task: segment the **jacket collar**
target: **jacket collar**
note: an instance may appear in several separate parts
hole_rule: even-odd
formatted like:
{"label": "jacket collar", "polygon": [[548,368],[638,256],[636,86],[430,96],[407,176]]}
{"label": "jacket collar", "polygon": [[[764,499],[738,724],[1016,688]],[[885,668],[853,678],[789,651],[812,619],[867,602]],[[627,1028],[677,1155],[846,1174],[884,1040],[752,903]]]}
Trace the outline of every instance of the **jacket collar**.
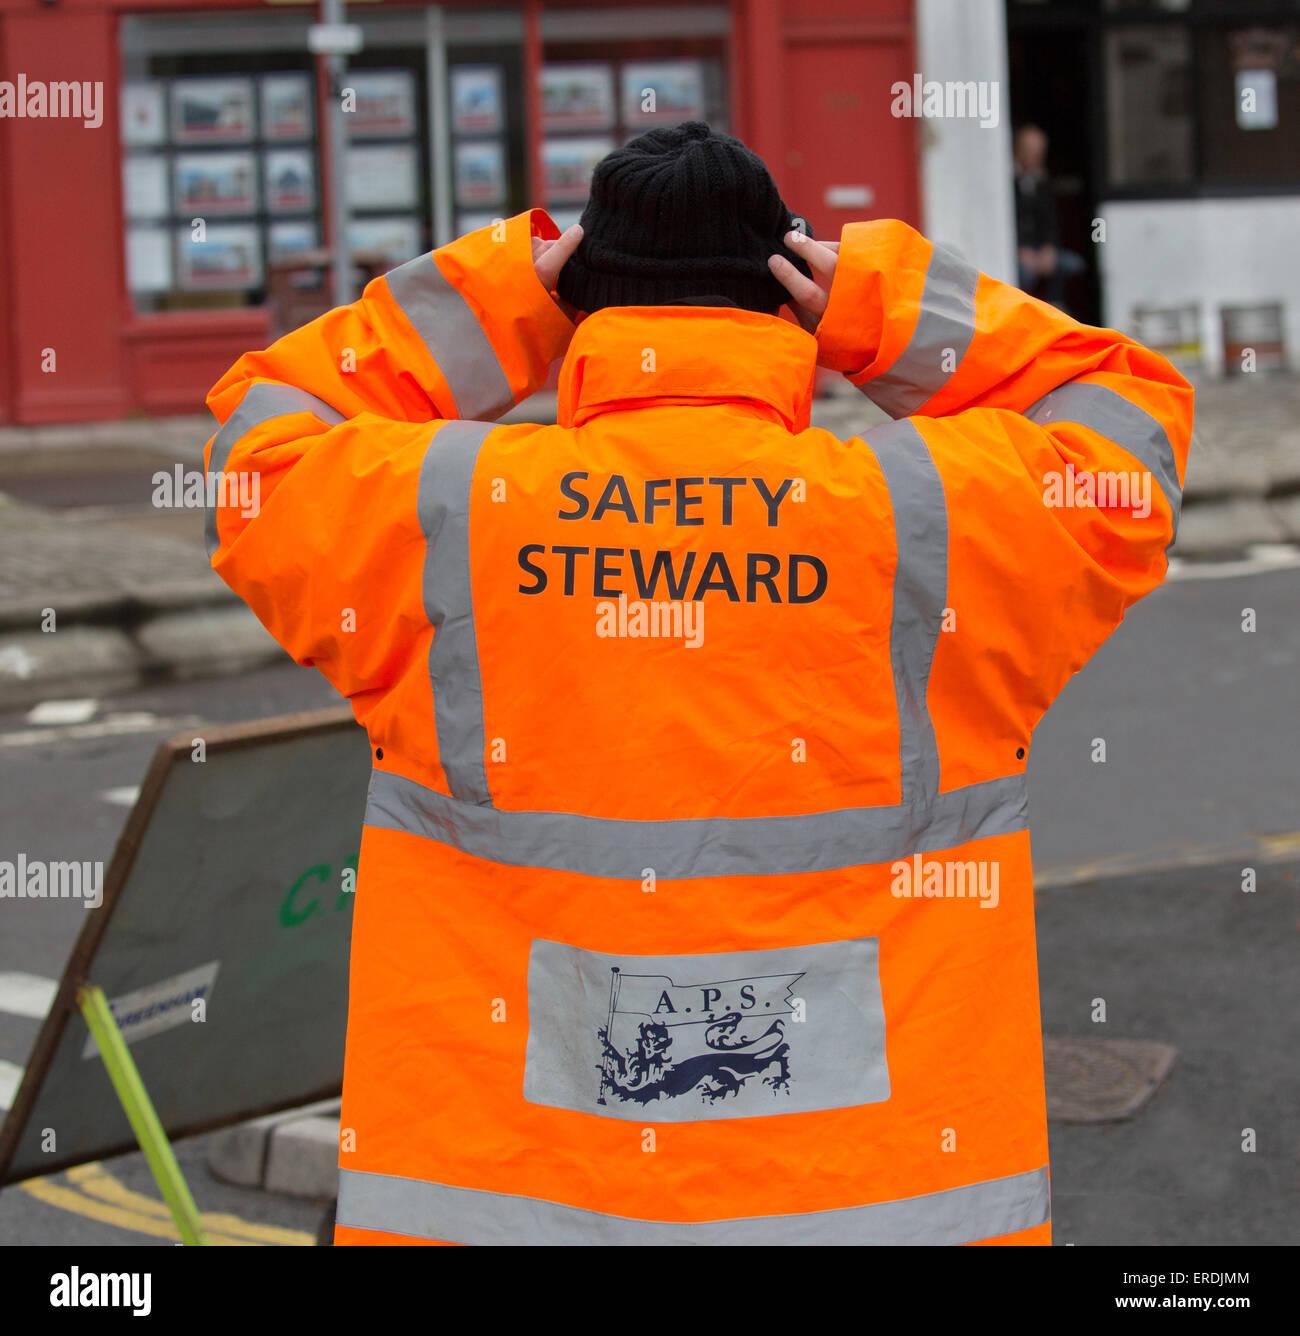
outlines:
{"label": "jacket collar", "polygon": [[579,322],[561,368],[558,389],[558,419],[560,426],[578,426],[599,413],[632,409],[660,403],[727,403],[756,416],[779,420],[794,432],[808,428],[817,356],[817,341],[800,327],[784,319],[738,308],[687,306],[628,306],[604,308]]}

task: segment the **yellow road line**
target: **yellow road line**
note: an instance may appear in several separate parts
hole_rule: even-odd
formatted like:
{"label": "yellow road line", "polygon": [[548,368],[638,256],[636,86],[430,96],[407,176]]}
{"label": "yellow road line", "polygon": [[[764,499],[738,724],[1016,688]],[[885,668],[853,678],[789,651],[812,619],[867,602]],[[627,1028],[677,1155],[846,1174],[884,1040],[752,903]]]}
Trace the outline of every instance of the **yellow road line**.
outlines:
{"label": "yellow road line", "polygon": [[[179,1241],[180,1236],[165,1203],[125,1187],[98,1162],[69,1169],[66,1176],[74,1186],[67,1188],[40,1178],[19,1185],[31,1195],[48,1204],[127,1229]],[[314,1236],[304,1231],[245,1221],[229,1213],[204,1212],[201,1218],[211,1243],[226,1246],[267,1244],[283,1246],[313,1246]]]}
{"label": "yellow road line", "polygon": [[[55,1184],[43,1179],[36,1179],[18,1185],[24,1192],[45,1204],[124,1229],[178,1242],[181,1235],[170,1218],[163,1220],[153,1216],[100,1202],[73,1189]],[[214,1245],[235,1246],[255,1246],[244,1240],[209,1232],[209,1242]]]}
{"label": "yellow road line", "polygon": [[1268,853],[1279,857],[1283,857],[1291,853],[1300,852],[1300,831],[1262,837],[1260,841],[1262,847]]}
{"label": "yellow road line", "polygon": [[[116,1205],[171,1219],[167,1205],[161,1201],[129,1189],[108,1172],[100,1162],[71,1168],[67,1172],[67,1178],[84,1192]],[[200,1215],[206,1230],[214,1230],[259,1243],[287,1246],[314,1246],[314,1236],[303,1231],[245,1221],[231,1213],[205,1212]]]}

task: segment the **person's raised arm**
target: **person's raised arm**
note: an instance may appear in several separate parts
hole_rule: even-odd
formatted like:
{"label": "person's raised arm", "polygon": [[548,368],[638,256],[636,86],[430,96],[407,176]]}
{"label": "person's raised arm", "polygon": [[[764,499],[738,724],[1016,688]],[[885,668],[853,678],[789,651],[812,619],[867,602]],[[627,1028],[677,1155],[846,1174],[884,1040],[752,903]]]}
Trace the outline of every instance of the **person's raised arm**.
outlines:
{"label": "person's raised arm", "polygon": [[474,232],[372,280],[358,301],[329,311],[262,350],[246,353],[228,370],[206,398],[219,425],[208,462],[210,470],[224,469],[237,442],[243,451],[261,436],[257,428],[278,418],[307,412],[327,424],[370,412],[393,421],[469,418],[491,421],[544,383],[551,361],[563,353],[574,327],[545,284],[581,240],[581,229],[572,227],[561,237],[544,211],[532,210]]}
{"label": "person's raised arm", "polygon": [[450,419],[489,421],[543,384],[551,363],[566,349],[574,327],[551,293],[559,270],[582,236],[576,226],[560,237],[547,214],[537,209],[481,229],[371,281],[359,301],[330,311],[265,349],[244,355],[219,381],[206,400],[220,425],[205,449],[208,483],[207,546],[211,564],[297,662],[317,665],[345,696],[380,687],[389,680],[423,621],[418,586],[402,566],[405,554],[423,548],[420,484],[426,454],[453,439],[439,434]]}
{"label": "person's raised arm", "polygon": [[[1121,588],[1125,605],[1158,583],[1165,570],[1164,553],[1174,538],[1192,426],[1193,389],[1168,361],[1115,330],[1088,326],[977,269],[897,219],[847,224],[837,253],[805,237],[796,242],[814,270],[815,283],[775,259],[772,269],[788,287],[802,321],[815,320],[820,364],[836,370],[894,418],[943,419],[964,440],[962,469],[983,476],[989,503],[1013,515],[1045,510],[1086,560],[1098,564]],[[1109,495],[1098,497],[1098,482],[1133,479],[1145,502],[1117,506]]]}

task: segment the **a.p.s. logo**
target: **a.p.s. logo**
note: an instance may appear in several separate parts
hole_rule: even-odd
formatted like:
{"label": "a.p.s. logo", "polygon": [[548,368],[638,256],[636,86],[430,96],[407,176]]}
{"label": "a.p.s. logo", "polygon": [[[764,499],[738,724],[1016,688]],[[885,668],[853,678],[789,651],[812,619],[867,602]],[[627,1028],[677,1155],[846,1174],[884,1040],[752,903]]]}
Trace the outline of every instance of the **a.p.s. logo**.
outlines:
{"label": "a.p.s. logo", "polygon": [[890,1096],[883,1013],[875,938],[770,950],[666,957],[613,956],[539,939],[532,943],[529,965],[529,1028],[523,1092],[531,1102],[609,1117],[640,1121],[679,1122],[803,1112],[882,1101]]}
{"label": "a.p.s. logo", "polygon": [[789,1018],[800,1014],[804,1003],[791,995],[803,972],[680,985],[669,976],[630,974],[611,968],[609,1021],[597,1031],[603,1054],[598,1104],[612,1098],[644,1105],[664,1099],[694,1098],[711,1102],[738,1095],[747,1082],[756,1080],[775,1094],[789,1095],[791,1075],[786,1027]]}

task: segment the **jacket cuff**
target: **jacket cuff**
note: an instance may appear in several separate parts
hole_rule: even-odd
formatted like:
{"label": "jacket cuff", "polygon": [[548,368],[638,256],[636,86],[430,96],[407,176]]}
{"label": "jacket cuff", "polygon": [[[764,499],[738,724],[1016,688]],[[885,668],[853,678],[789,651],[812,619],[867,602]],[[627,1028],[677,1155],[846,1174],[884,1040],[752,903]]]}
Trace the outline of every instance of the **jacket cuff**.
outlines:
{"label": "jacket cuff", "polygon": [[816,334],[819,349],[818,364],[843,373],[854,384],[862,386],[890,367],[907,345],[920,313],[920,300],[933,247],[919,232],[899,220],[882,219],[848,224],[843,228],[835,273],[825,311]]}
{"label": "jacket cuff", "polygon": [[564,354],[575,328],[537,276],[532,254],[532,237],[554,240],[560,233],[544,209],[531,209],[473,232],[432,253],[440,273],[463,297],[492,348],[510,386],[515,404],[545,383],[552,362]]}

